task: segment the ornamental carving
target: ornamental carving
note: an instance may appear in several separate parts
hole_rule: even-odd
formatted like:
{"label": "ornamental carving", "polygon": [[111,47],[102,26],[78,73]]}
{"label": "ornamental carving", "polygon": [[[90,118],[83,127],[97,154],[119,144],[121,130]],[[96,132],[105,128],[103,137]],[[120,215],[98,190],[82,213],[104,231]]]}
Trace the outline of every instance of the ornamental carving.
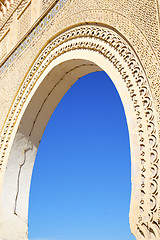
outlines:
{"label": "ornamental carving", "polygon": [[[1,147],[2,151],[0,164],[2,167],[5,157],[5,153],[16,121],[27,98],[34,87],[37,80],[41,75],[49,64],[52,61],[59,56],[67,52],[80,49],[87,49],[98,52],[110,61],[118,71],[122,77],[127,88],[130,94],[137,120],[139,140],[139,146],[141,153],[140,159],[138,160],[141,164],[141,184],[140,188],[141,196],[139,200],[139,214],[137,217],[137,230],[139,231],[139,235],[143,238],[148,238],[152,237],[159,238],[160,234],[159,223],[160,222],[159,215],[159,200],[158,196],[159,180],[159,169],[158,146],[156,127],[156,122],[154,114],[155,113],[150,90],[144,71],[133,50],[124,40],[113,31],[111,30],[93,26],[83,26],[71,30],[61,35],[51,42],[47,46],[42,52],[32,67],[24,81],[22,86],[16,98],[5,126],[1,140]],[[120,61],[116,57],[116,56],[101,44],[97,44],[96,39],[98,39],[111,47],[121,56],[126,63],[134,78],[134,83],[132,82]],[[146,159],[146,141],[150,146],[149,150],[150,152],[150,159]],[[139,96],[138,97],[134,87],[135,83],[137,87]],[[145,116],[141,111],[141,107],[142,103]],[[63,43],[67,43],[64,48]],[[90,41],[90,38],[96,41]],[[77,40],[73,43],[71,40]],[[149,190],[148,189],[148,184],[150,185]],[[143,123],[145,120],[146,126]],[[147,125],[147,131],[145,128]]]}
{"label": "ornamental carving", "polygon": [[[126,0],[122,1],[117,0],[99,1],[91,0],[87,1],[79,0],[60,0],[58,1],[42,0],[36,6],[36,0],[16,0],[12,1],[8,0],[0,2],[0,25],[1,29],[0,34],[0,92],[8,92],[8,97],[5,97],[1,104],[4,110],[0,108],[1,112],[9,111],[5,121],[0,115],[0,121],[4,122],[0,137],[0,177],[3,186],[3,178],[7,171],[8,165],[8,160],[12,154],[11,148],[14,144],[17,135],[16,131],[20,126],[23,112],[25,107],[36,88],[36,85],[45,72],[53,62],[62,57],[80,51],[84,51],[97,54],[110,63],[122,79],[122,83],[129,97],[133,110],[136,123],[136,132],[138,149],[138,153],[136,161],[139,167],[138,176],[138,180],[136,184],[137,198],[135,202],[136,215],[129,217],[133,223],[131,228],[137,239],[160,240],[160,188],[159,171],[160,113],[160,54],[159,1],[155,0],[139,1],[140,0],[130,1]],[[14,202],[15,206],[14,215],[20,219],[18,215],[20,193],[18,189]],[[8,86],[11,82],[12,76],[14,76],[15,84],[12,89]],[[30,144],[30,139],[33,129],[32,128],[26,142]],[[18,188],[20,185],[20,174],[18,174]],[[24,150],[26,162],[28,152]],[[18,173],[20,173],[24,166],[22,164]],[[31,147],[29,152],[33,152],[34,146]],[[15,92],[11,98],[10,93]],[[36,120],[35,118],[33,124],[33,128]],[[59,84],[60,80],[53,88]],[[22,65],[22,61],[27,61],[23,64]],[[132,195],[136,194],[133,190]]]}

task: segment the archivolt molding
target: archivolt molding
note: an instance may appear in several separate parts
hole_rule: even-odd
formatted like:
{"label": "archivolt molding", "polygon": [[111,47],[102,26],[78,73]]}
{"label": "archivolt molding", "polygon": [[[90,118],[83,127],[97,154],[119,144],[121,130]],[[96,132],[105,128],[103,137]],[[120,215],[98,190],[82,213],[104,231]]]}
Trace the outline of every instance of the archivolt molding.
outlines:
{"label": "archivolt molding", "polygon": [[[6,153],[9,143],[15,124],[27,98],[34,87],[35,84],[49,64],[57,57],[67,52],[82,49],[86,49],[91,51],[95,51],[99,53],[109,60],[118,71],[122,77],[131,98],[137,119],[137,126],[139,138],[139,145],[141,156],[139,160],[141,164],[141,187],[140,185],[141,198],[139,202],[139,214],[137,217],[137,229],[141,238],[160,238],[160,228],[159,230],[160,216],[158,194],[159,169],[158,146],[155,117],[151,94],[147,80],[143,70],[135,54],[129,45],[117,34],[114,31],[97,26],[81,26],[70,30],[62,34],[48,44],[36,60],[24,81],[18,93],[10,112],[2,134],[1,142],[0,146],[1,150],[1,158],[0,165],[2,170],[4,163]],[[103,46],[103,42],[116,51],[123,59],[131,72],[135,82],[133,83],[122,64],[113,53]],[[145,142],[147,142],[150,146],[149,150],[150,159],[147,159]],[[141,106],[143,103],[143,110],[145,113],[145,120],[141,111]],[[137,97],[137,89],[135,92],[135,83],[137,87],[139,95]],[[142,123],[145,121],[147,127],[147,131]],[[97,43],[96,38],[100,41]],[[62,44],[66,42],[66,46]],[[90,41],[94,39],[96,41]],[[139,97],[141,100],[140,104]],[[147,182],[149,178],[149,183]]]}
{"label": "archivolt molding", "polygon": [[[142,171],[141,175],[142,177],[141,192],[143,197],[141,198],[139,206],[141,213],[138,218],[137,227],[140,231],[141,235],[145,237],[151,233],[156,237],[159,237],[158,207],[157,203],[158,201],[158,181],[159,177],[158,166],[158,149],[153,111],[154,113],[150,92],[144,74],[133,52],[123,40],[111,30],[105,30],[99,27],[88,27],[80,27],[69,31],[52,41],[44,50],[36,61],[24,82],[19,92],[12,108],[2,136],[1,143],[2,154],[1,157],[1,167],[5,158],[5,154],[13,129],[23,105],[34,86],[37,80],[51,61],[63,53],[77,49],[89,49],[93,51],[97,51],[102,54],[112,62],[122,76],[132,99],[137,118],[138,129],[140,137],[139,144],[141,151],[141,157]],[[93,37],[104,41],[116,50],[123,58],[127,64],[133,75],[136,83],[139,89],[139,93],[143,102],[148,130],[148,141],[151,145],[150,150],[150,169],[152,173],[150,184],[150,198],[149,200],[151,205],[147,221],[146,220],[146,207],[149,205],[145,201],[146,186],[145,177],[147,159],[145,159],[144,131],[142,123],[142,118],[140,110],[140,106],[132,83],[120,62],[117,59],[111,52],[104,48],[99,44],[88,41],[84,41],[83,37]],[[60,48],[57,51],[56,48],[68,40],[68,46]],[[69,45],[69,40],[76,38],[81,40],[70,44]],[[55,50],[53,54],[49,55],[53,50]]]}
{"label": "archivolt molding", "polygon": [[[116,30],[129,41],[132,46],[140,59],[145,70],[146,75],[152,89],[152,94],[154,95],[154,99],[156,110],[160,113],[160,93],[159,89],[160,77],[160,55],[158,58],[159,50],[158,39],[157,42],[156,48],[153,49],[152,44],[148,40],[147,36],[143,33],[142,29],[139,29],[132,20],[121,14],[121,13],[106,9],[107,10],[101,9],[94,9],[96,6],[92,5],[87,8],[93,8],[91,9],[78,12],[78,8],[80,8],[80,2],[77,8],[72,7],[77,13],[72,12],[72,15],[69,14],[67,9],[62,8],[61,13],[62,14],[59,22],[56,22],[56,26],[60,29],[71,26],[72,24],[88,22],[102,23],[106,24],[112,28]],[[67,19],[62,15],[64,10],[67,17]],[[76,0],[74,4],[78,4]],[[55,22],[51,22],[51,24],[55,24]],[[159,36],[154,36],[157,38]],[[100,7],[103,8],[103,6]]]}
{"label": "archivolt molding", "polygon": [[[160,117],[160,93],[159,87],[160,79],[160,63],[158,59],[154,48],[154,51],[152,47],[147,38],[137,27],[131,20],[119,13],[111,11],[106,9],[96,10],[93,4],[96,1],[89,1],[88,10],[79,11],[80,5],[79,1],[67,1],[65,5],[57,15],[57,17],[51,20],[48,25],[46,25],[42,32],[38,34],[30,44],[26,48],[26,49],[34,47],[37,43],[38,47],[41,43],[42,47],[48,40],[48,36],[52,36],[57,34],[64,29],[69,28],[74,24],[84,24],[85,21],[88,25],[90,22],[95,22],[95,24],[102,23],[115,29],[124,36],[126,37],[134,49],[141,61],[148,79],[150,86],[152,90],[154,104]],[[8,67],[3,74],[3,77],[6,77],[8,71],[12,71],[13,66],[16,67],[16,62]],[[29,55],[26,60],[27,64],[30,64],[32,57]],[[10,57],[4,64],[1,68],[6,67],[6,66],[10,60]],[[22,66],[21,75],[25,75],[22,73],[25,72],[25,66]],[[159,48],[157,46],[157,53],[158,51]],[[159,126],[160,124],[160,118],[159,119]],[[22,57],[22,53],[20,53],[21,57]],[[17,60],[20,56],[17,56]],[[99,7],[104,7],[100,5]],[[91,7],[94,9],[89,9]],[[83,9],[83,6],[80,7]],[[70,10],[73,9],[73,11]],[[34,28],[33,31],[34,34]]]}

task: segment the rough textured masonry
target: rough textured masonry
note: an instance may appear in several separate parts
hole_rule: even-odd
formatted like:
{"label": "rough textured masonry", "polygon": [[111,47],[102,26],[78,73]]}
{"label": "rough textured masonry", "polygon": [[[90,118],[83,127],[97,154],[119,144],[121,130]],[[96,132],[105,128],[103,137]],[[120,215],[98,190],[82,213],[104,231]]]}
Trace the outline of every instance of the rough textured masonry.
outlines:
{"label": "rough textured masonry", "polygon": [[0,240],[15,240],[28,239],[28,204],[30,183],[35,156],[43,133],[49,119],[60,100],[71,86],[82,76],[91,72],[104,70],[110,76],[118,91],[124,106],[129,131],[132,168],[132,189],[130,211],[130,223],[131,231],[137,240],[143,239],[150,240],[160,240],[160,164],[159,160],[160,150],[160,25],[160,0],[38,0],[0,0],[0,199]]}

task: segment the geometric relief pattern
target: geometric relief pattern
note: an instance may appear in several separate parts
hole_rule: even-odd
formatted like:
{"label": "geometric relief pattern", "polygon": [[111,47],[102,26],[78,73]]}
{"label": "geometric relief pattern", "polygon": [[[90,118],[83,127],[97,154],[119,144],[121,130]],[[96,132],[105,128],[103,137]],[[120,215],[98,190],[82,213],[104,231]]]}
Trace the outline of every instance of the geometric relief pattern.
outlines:
{"label": "geometric relief pattern", "polygon": [[[137,126],[139,139],[140,159],[138,159],[141,169],[139,178],[141,179],[139,190],[141,194],[138,205],[139,213],[136,220],[137,238],[160,238],[160,229],[159,224],[160,220],[158,211],[159,207],[158,185],[159,179],[159,169],[158,146],[156,127],[156,123],[151,93],[145,73],[136,55],[133,50],[123,38],[110,29],[102,28],[103,27],[88,25],[90,26],[83,26],[72,29],[62,34],[50,42],[41,53],[33,65],[23,83],[13,104],[5,126],[2,135],[0,147],[2,150],[0,165],[2,167],[8,145],[14,126],[26,100],[40,76],[52,61],[59,56],[67,52],[81,49],[93,51],[97,52],[102,55],[110,61],[120,74],[129,93],[133,106],[137,121]],[[122,58],[131,74],[133,79],[130,78],[124,66],[114,53],[109,50],[109,46],[118,54],[119,58]],[[149,145],[149,159],[148,157],[146,149],[146,144]],[[102,43],[103,43],[107,46],[105,48]],[[96,40],[100,40],[98,44]]]}
{"label": "geometric relief pattern", "polygon": [[7,46],[9,38],[9,33],[10,33],[8,28],[8,32],[7,30],[5,34],[0,41],[1,42],[0,49],[0,59],[1,59],[6,55],[7,51]]}
{"label": "geometric relief pattern", "polygon": [[41,9],[42,14],[53,2],[53,0],[42,0]]}
{"label": "geometric relief pattern", "polygon": [[[28,47],[29,43],[33,42],[32,41],[44,28],[54,17],[64,5],[67,1],[68,0],[59,0],[47,14],[35,27],[31,32],[24,40],[16,49],[5,62],[0,68],[0,74],[4,72],[8,67],[21,53],[24,49]],[[21,37],[21,33],[22,29],[19,29],[19,37]],[[27,26],[29,26],[28,22],[27,21]],[[28,15],[27,13],[27,16],[30,16],[30,14]],[[24,29],[23,32],[25,31]],[[29,19],[28,21],[30,21]]]}
{"label": "geometric relief pattern", "polygon": [[18,17],[18,39],[21,39],[25,33],[29,28],[31,24],[31,1],[21,13]]}
{"label": "geometric relief pattern", "polygon": [[20,15],[21,15],[25,8],[28,2],[28,0],[22,0],[20,4],[17,9],[17,17],[18,19]]}

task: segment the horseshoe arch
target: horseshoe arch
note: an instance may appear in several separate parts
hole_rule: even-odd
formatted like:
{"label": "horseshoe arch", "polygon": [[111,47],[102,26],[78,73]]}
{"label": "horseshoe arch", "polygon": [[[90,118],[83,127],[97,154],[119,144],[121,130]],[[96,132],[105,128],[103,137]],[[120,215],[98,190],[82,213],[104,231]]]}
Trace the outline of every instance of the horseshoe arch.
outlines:
{"label": "horseshoe arch", "polygon": [[130,220],[131,230],[137,240],[142,239],[160,239],[159,192],[159,166],[158,125],[157,114],[154,104],[153,96],[147,76],[142,63],[139,59],[138,55],[126,39],[113,28],[99,24],[88,23],[87,26],[83,24],[72,27],[48,42],[44,48],[36,58],[24,79],[17,93],[4,126],[1,137],[1,154],[2,176],[1,207],[1,215],[0,219],[1,227],[1,239],[27,239],[27,231],[28,227],[27,222],[29,189],[33,166],[39,143],[46,125],[52,113],[61,99],[70,87],[82,76],[91,72],[104,70],[109,75],[116,87],[123,103],[129,130],[131,152],[132,172],[132,190],[130,214]]}

